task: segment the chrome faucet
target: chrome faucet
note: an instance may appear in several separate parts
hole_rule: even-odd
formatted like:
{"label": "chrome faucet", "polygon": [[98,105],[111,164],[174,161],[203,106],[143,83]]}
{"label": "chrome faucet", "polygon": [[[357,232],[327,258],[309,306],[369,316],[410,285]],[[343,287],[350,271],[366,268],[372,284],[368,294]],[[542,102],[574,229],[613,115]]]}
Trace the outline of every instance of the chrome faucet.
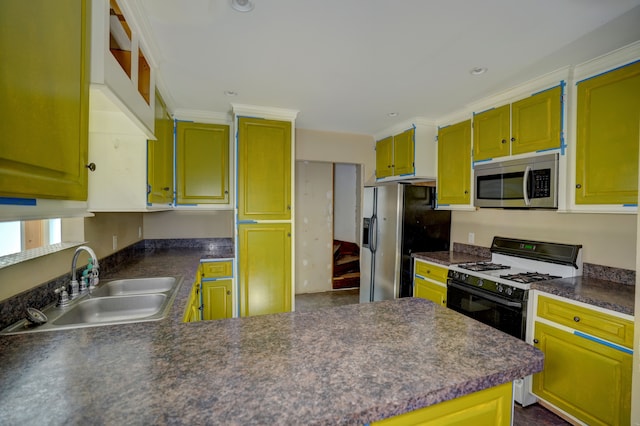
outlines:
{"label": "chrome faucet", "polygon": [[[93,250],[87,246],[81,246],[76,249],[72,260],[71,273],[71,279],[69,296],[70,300],[76,298],[80,293],[84,293],[86,290],[91,291],[98,283],[99,267],[98,260]],[[86,251],[91,256],[92,270],[88,277],[89,281],[88,288],[83,276],[82,280],[83,285],[79,286],[76,274],[76,266],[78,257],[81,251]]]}

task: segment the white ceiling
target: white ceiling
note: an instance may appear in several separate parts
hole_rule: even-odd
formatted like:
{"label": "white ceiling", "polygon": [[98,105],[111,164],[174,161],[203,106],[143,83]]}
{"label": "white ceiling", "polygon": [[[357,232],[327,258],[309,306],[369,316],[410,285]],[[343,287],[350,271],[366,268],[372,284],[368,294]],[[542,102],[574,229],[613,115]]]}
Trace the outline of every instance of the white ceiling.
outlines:
{"label": "white ceiling", "polygon": [[[489,95],[565,66],[579,63],[640,39],[640,0],[256,0],[253,12],[241,13],[231,9],[229,0],[127,0],[134,21],[142,27],[142,37],[149,47],[149,55],[158,68],[157,78],[170,108],[222,113],[229,113],[231,103],[276,107],[299,110],[296,127],[321,130],[372,134],[416,116],[435,121]],[[473,77],[468,71],[474,67],[488,67],[488,73]],[[225,91],[238,92],[236,97],[225,96]],[[398,112],[397,118],[387,117],[388,112]]]}

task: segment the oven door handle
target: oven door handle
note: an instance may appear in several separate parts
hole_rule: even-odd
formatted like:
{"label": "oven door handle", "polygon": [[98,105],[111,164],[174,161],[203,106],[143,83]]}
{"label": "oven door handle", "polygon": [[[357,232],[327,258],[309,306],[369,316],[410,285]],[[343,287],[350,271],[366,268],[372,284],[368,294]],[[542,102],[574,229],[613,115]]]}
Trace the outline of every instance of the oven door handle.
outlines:
{"label": "oven door handle", "polygon": [[531,172],[532,171],[531,166],[526,166],[524,173],[523,180],[523,196],[524,202],[526,206],[530,206],[531,205],[531,201],[529,195],[529,180]]}
{"label": "oven door handle", "polygon": [[447,285],[462,291],[468,292],[468,293],[491,301],[499,304],[505,306],[521,308],[523,303],[511,301],[498,297],[470,288],[466,286],[462,286],[452,281],[447,283]]}

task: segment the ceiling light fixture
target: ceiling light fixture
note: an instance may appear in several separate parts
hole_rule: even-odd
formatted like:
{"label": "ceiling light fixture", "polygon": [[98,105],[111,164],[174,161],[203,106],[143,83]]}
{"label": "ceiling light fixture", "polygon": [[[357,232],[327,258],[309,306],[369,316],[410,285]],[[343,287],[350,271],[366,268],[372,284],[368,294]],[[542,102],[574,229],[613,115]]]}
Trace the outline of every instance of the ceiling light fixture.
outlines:
{"label": "ceiling light fixture", "polygon": [[238,94],[237,92],[229,90],[225,90],[224,93],[226,96],[231,97],[237,96]]}
{"label": "ceiling light fixture", "polygon": [[469,72],[471,75],[478,76],[483,74],[487,72],[488,69],[485,67],[473,67]]}
{"label": "ceiling light fixture", "polygon": [[252,0],[231,0],[231,7],[235,10],[241,12],[248,12],[254,9],[254,4]]}
{"label": "ceiling light fixture", "polygon": [[400,114],[397,112],[390,112],[386,114],[388,115],[386,116],[391,117],[396,117]]}

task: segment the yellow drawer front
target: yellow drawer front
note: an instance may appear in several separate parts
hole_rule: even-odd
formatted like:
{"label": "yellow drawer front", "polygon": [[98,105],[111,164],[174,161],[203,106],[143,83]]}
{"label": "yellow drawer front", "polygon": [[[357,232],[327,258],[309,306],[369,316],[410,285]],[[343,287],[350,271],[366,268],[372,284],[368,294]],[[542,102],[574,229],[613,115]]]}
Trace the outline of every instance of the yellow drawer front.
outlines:
{"label": "yellow drawer front", "polygon": [[538,302],[537,315],[540,317],[608,341],[625,346],[632,349],[634,331],[633,322],[611,315],[543,296],[539,296]]}
{"label": "yellow drawer front", "polygon": [[203,277],[207,278],[211,278],[230,277],[232,274],[232,261],[223,261],[221,262],[206,262],[202,264]]}
{"label": "yellow drawer front", "polygon": [[449,268],[437,266],[432,264],[419,261],[416,261],[415,270],[415,275],[419,275],[425,278],[429,278],[446,284],[448,269]]}
{"label": "yellow drawer front", "polygon": [[446,298],[447,290],[446,288],[423,279],[415,276],[414,281],[414,297],[427,299],[439,304],[446,307]]}

